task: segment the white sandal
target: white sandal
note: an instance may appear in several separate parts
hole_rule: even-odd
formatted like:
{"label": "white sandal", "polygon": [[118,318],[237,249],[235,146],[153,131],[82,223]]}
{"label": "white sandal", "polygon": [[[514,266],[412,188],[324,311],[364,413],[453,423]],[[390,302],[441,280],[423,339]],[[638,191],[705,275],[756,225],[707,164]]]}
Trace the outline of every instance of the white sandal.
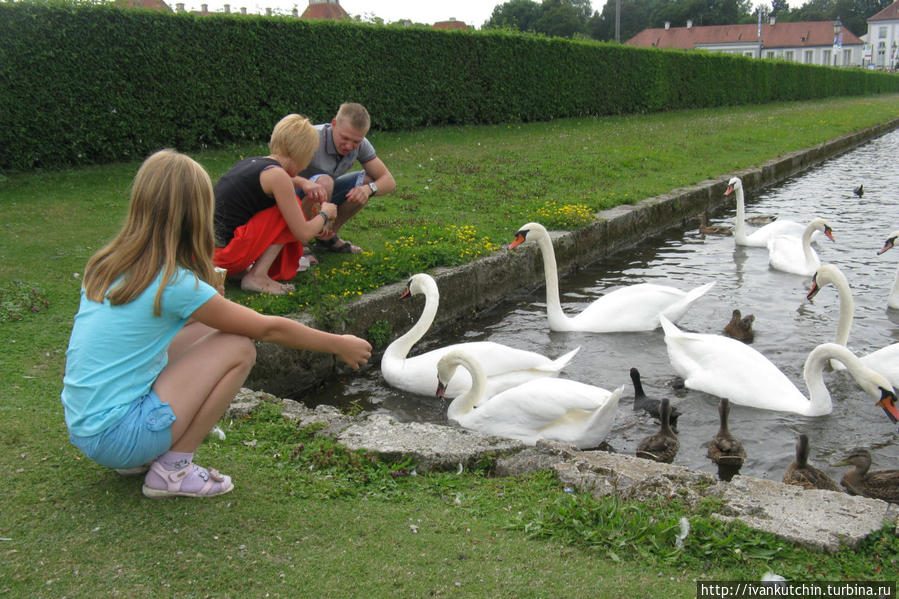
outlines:
{"label": "white sandal", "polygon": [[[160,498],[177,496],[196,497],[212,497],[230,492],[234,487],[229,476],[220,474],[217,470],[200,468],[191,462],[179,470],[171,471],[164,469],[158,461],[154,461],[150,468],[150,473],[154,473],[162,479],[168,486],[164,489],[158,489],[150,487],[145,482],[142,488],[142,493],[148,498]],[[196,467],[197,475],[205,480],[205,484],[200,490],[191,492],[181,490],[181,486],[186,477],[192,473]],[[217,483],[221,484],[219,490],[212,491],[213,486]]]}

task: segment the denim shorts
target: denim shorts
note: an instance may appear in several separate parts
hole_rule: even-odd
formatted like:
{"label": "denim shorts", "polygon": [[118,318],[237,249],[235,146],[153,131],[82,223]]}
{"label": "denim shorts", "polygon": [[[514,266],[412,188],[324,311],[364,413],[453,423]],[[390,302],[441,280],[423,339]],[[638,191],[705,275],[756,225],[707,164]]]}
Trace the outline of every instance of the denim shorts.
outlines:
{"label": "denim shorts", "polygon": [[131,468],[147,464],[170,449],[171,445],[171,424],[177,419],[169,405],[162,402],[154,391],[132,402],[128,411],[121,420],[104,431],[93,436],[83,437],[70,434],[70,441],[89,458],[101,465],[112,468]]}
{"label": "denim shorts", "polygon": [[[347,173],[334,179],[334,188],[331,199],[331,202],[338,206],[342,205],[346,200],[347,193],[353,188],[361,186],[365,177],[365,171],[361,170]],[[300,189],[296,189],[296,194],[302,199],[306,194]],[[315,182],[321,175],[321,174],[310,176],[309,180]]]}

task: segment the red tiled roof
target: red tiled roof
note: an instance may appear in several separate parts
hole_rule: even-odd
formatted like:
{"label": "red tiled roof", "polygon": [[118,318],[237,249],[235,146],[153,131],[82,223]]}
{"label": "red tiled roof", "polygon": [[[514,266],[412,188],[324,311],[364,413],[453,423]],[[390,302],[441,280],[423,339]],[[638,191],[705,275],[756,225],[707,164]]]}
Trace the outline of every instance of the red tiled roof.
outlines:
{"label": "red tiled roof", "polygon": [[459,29],[467,29],[468,27],[464,22],[451,19],[452,20],[438,22],[434,23],[433,28],[436,29],[448,30]]}
{"label": "red tiled roof", "polygon": [[338,20],[347,19],[348,15],[344,9],[337,3],[311,2],[302,14],[300,18],[305,19],[323,19]]}
{"label": "red tiled roof", "polygon": [[899,19],[899,1],[897,1],[867,19],[869,21],[884,20]]}
{"label": "red tiled roof", "polygon": [[[700,45],[721,44],[740,44],[757,43],[757,24],[681,27],[644,29],[625,43],[633,46],[683,49],[693,49]],[[762,43],[765,48],[829,46],[833,45],[833,20],[820,22],[803,22],[762,24]],[[843,45],[863,44],[857,36],[844,27],[843,32]]]}
{"label": "red tiled roof", "polygon": [[159,12],[173,12],[171,8],[162,0],[116,0],[115,4],[122,8],[134,9],[132,8],[153,10]]}

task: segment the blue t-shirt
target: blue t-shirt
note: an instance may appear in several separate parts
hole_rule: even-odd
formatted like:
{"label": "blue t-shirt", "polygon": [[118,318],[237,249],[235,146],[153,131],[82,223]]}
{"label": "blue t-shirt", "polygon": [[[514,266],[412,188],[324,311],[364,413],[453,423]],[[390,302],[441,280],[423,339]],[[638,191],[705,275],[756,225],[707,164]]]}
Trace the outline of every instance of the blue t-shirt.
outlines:
{"label": "blue t-shirt", "polygon": [[106,298],[101,304],[87,299],[83,289],[66,356],[66,368],[61,396],[67,425],[72,434],[85,437],[98,434],[121,419],[134,401],[149,392],[156,379],[167,363],[167,350],[172,339],[181,330],[192,313],[216,294],[216,290],[185,269],[179,267],[172,280],[163,292],[160,317],[153,315],[153,304],[162,273],[134,301],[113,307]]}

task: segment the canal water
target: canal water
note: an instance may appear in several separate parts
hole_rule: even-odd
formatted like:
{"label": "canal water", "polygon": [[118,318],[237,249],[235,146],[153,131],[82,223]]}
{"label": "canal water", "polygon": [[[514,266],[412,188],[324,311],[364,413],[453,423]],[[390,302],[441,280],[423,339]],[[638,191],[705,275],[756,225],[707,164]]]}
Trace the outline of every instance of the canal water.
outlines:
{"label": "canal water", "polygon": [[[808,352],[819,343],[835,340],[839,303],[835,287],[827,286],[811,301],[805,300],[811,278],[770,270],[766,248],[735,247],[733,236],[702,236],[692,224],[615,255],[560,281],[563,309],[572,316],[590,302],[619,287],[642,282],[654,282],[688,289],[714,280],[715,286],[694,304],[678,324],[685,331],[719,334],[735,309],[756,316],[753,347],[773,362],[807,395],[801,369]],[[836,264],[848,279],[856,305],[848,346],[860,356],[899,340],[899,310],[888,309],[887,301],[899,263],[899,248],[877,256],[888,234],[899,228],[897,154],[899,131],[894,131],[772,188],[746,193],[746,216],[766,214],[807,224],[814,217],[825,217],[833,228],[835,243],[823,238],[815,244],[822,263]],[[411,353],[462,341],[489,340],[556,357],[580,345],[581,350],[561,376],[609,389],[626,385],[615,425],[607,440],[616,451],[632,454],[641,439],[659,429],[653,419],[632,411],[633,393],[628,369],[638,367],[648,397],[668,397],[682,414],[679,420],[680,450],[673,463],[714,473],[717,468],[706,458],[706,446],[718,430],[717,397],[682,388],[669,362],[663,332],[603,334],[549,331],[543,287],[512,299],[470,325],[467,332],[439,337],[427,334]],[[810,439],[810,462],[838,480],[848,468],[830,466],[856,447],[869,448],[876,468],[899,468],[899,440],[896,427],[846,372],[824,372],[835,405],[831,415],[815,418],[732,405],[730,431],[743,441],[748,456],[740,474],[779,481],[793,457],[797,434],[806,433]],[[375,367],[362,374],[324,387],[315,395],[302,398],[307,404],[351,405],[389,413],[399,420],[446,423],[447,400],[410,395],[388,387]],[[709,217],[710,224],[732,224],[736,205],[731,201]],[[862,184],[865,194],[859,199],[852,190]],[[509,228],[510,243],[516,230]]]}

